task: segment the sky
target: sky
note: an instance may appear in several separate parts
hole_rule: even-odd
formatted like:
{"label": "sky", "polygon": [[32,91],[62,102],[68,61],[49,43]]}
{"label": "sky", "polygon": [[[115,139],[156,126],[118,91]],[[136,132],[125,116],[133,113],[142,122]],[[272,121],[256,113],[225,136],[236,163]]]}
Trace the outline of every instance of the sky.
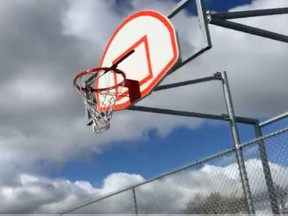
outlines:
{"label": "sky", "polygon": [[[232,147],[232,140],[228,123],[123,110],[114,114],[109,131],[100,135],[94,134],[90,128],[86,126],[84,109],[81,99],[71,84],[73,77],[77,72],[97,65],[109,37],[122,20],[134,12],[145,9],[154,9],[166,15],[175,5],[177,1],[143,0],[101,0],[97,1],[55,0],[7,0],[0,2],[0,82],[3,86],[0,95],[0,187],[1,213],[54,213],[81,204],[85,201],[148,179],[191,162]],[[287,111],[288,104],[287,91],[287,44],[209,25],[213,48],[164,80],[164,84],[202,77],[209,76],[217,71],[227,71],[229,78],[236,115],[264,120]],[[139,103],[139,105],[151,106],[215,114],[221,114],[226,112],[221,86],[213,82],[154,93]],[[207,0],[207,9],[213,11],[230,11],[288,7],[288,0],[261,0],[249,1]],[[195,25],[195,17],[188,12],[179,14],[173,21],[185,53],[199,45],[197,39],[193,40],[196,28],[186,28],[190,23]],[[239,22],[288,35],[286,26],[288,15],[235,20]],[[245,142],[255,138],[251,127],[240,125],[241,142]],[[264,129],[264,135],[287,126],[287,119]],[[232,164],[229,168],[213,167],[221,173],[235,169]],[[276,165],[272,168],[278,169],[280,165]],[[208,179],[216,177],[210,174]],[[231,181],[228,174],[227,181]]]}

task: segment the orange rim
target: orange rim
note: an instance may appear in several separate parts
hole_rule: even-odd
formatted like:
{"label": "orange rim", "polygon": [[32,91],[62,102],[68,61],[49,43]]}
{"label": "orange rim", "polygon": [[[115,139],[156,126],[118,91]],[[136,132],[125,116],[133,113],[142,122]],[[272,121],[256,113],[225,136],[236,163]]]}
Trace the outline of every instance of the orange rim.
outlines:
{"label": "orange rim", "polygon": [[[79,72],[74,78],[73,81],[73,85],[80,91],[89,91],[98,92],[110,90],[114,89],[125,84],[126,80],[126,76],[124,72],[116,68],[110,69],[112,68],[106,67],[97,67],[99,68],[94,68],[88,69],[84,71]],[[97,74],[104,71],[105,74],[106,72],[110,71],[110,70],[117,74],[119,74],[123,77],[123,81],[120,81],[122,82],[116,84],[116,85],[103,88],[99,88],[93,89],[91,86],[89,89],[85,87],[86,88],[81,87],[77,84],[77,80],[83,76],[87,74]]]}

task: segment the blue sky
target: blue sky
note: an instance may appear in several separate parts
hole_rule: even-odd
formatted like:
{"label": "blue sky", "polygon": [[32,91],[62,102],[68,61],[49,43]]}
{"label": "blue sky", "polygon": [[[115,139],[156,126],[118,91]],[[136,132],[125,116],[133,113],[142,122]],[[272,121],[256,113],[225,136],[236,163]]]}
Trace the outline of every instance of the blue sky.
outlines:
{"label": "blue sky", "polygon": [[[101,153],[96,154],[87,161],[79,160],[66,164],[62,170],[56,173],[52,173],[51,176],[64,177],[73,180],[87,180],[97,186],[101,185],[104,178],[111,173],[119,172],[134,173],[139,174],[146,178],[150,178],[197,160],[224,150],[233,146],[230,128],[228,122],[208,121],[198,128],[192,130],[184,127],[179,127],[173,130],[171,133],[164,137],[159,136],[155,130],[151,130],[146,133],[145,138],[131,141],[114,142],[102,149]],[[223,12],[240,5],[250,4],[252,0],[226,0],[220,1],[206,0],[206,6],[208,10],[219,11]],[[241,137],[241,142],[246,142],[255,138],[252,127],[238,124]],[[278,123],[263,129],[265,134],[287,126],[287,119]],[[117,1],[122,6],[128,6],[127,1]],[[112,124],[116,123],[112,119]]]}
{"label": "blue sky", "polygon": [[[251,4],[252,0],[217,0],[205,0],[205,5],[208,10],[211,10],[219,12],[224,12],[229,10],[230,9],[240,5]],[[130,7],[130,1],[128,0],[116,0],[117,4],[123,7]],[[174,0],[174,2],[179,2],[178,0]],[[116,6],[115,9],[117,9]]]}
{"label": "blue sky", "polygon": [[228,11],[228,10],[237,6],[241,6],[247,4],[251,4],[252,0],[223,0],[219,1],[211,0],[206,0],[205,3],[207,9],[219,12],[223,12]]}
{"label": "blue sky", "polygon": [[[67,165],[58,175],[73,180],[78,180],[80,179],[89,181],[97,186],[101,185],[104,178],[111,173],[118,172],[134,173],[139,174],[146,178],[151,178],[168,171],[209,156],[232,147],[233,143],[230,128],[228,123],[223,123],[211,124],[207,123],[196,129],[192,130],[182,127],[177,128],[167,136],[161,137],[153,130],[148,132],[144,140],[138,140],[123,142],[114,142],[110,147],[104,148],[101,154],[95,154],[93,159],[88,161],[75,161]],[[252,126],[238,124],[242,144],[255,138]],[[283,128],[288,125],[288,120],[283,120],[270,126],[263,128],[263,133],[267,134]],[[274,158],[273,162],[278,162]]]}
{"label": "blue sky", "polygon": [[[175,5],[176,0],[44,0],[30,0],[28,5],[26,1],[11,0],[1,1],[0,14],[0,80],[2,88],[0,92],[0,199],[0,213],[54,213],[70,209],[82,203],[147,179],[227,149],[233,146],[230,128],[228,122],[206,121],[198,119],[128,111],[118,112],[113,115],[110,131],[99,136],[86,126],[83,103],[72,83],[73,78],[78,72],[98,65],[106,43],[117,26],[125,17],[134,12],[145,9],[153,9],[167,15]],[[227,71],[234,102],[236,115],[242,115],[250,117],[260,117],[261,121],[287,111],[288,104],[287,65],[288,48],[286,44],[209,25],[213,48],[165,79],[165,83],[177,82],[211,75],[218,71]],[[149,95],[140,105],[205,113],[218,114],[226,113],[222,89],[218,82],[208,83],[159,92]],[[217,187],[216,176],[224,174],[220,184],[227,186],[227,194],[231,192],[234,176],[226,175],[237,171],[237,164],[223,167],[236,158],[227,156],[223,159],[210,161],[200,172],[205,171],[195,182],[201,183],[189,196],[196,195],[199,188],[205,191]],[[181,51],[188,52],[195,49],[201,40],[197,20],[188,13],[179,13],[172,21],[178,33]],[[256,0],[252,2],[245,0],[206,0],[208,10],[224,11],[241,5],[237,10],[249,10],[280,7],[288,7],[288,0]],[[275,144],[275,138],[267,144],[269,159],[280,164],[271,166],[277,180],[281,180],[288,171],[288,162],[285,149],[287,139]],[[237,21],[288,35],[287,22],[288,15],[268,16]],[[245,142],[255,138],[251,126],[239,125],[241,141]],[[288,126],[287,119],[263,129],[265,135]],[[247,169],[261,173],[261,162],[256,160],[247,161]],[[244,157],[257,158],[257,151],[248,148]],[[260,174],[253,181],[258,189]],[[173,189],[177,190],[184,186],[180,181],[180,186]],[[184,192],[179,195],[188,198]],[[163,199],[162,203],[171,204]],[[283,187],[288,185],[283,180]]]}

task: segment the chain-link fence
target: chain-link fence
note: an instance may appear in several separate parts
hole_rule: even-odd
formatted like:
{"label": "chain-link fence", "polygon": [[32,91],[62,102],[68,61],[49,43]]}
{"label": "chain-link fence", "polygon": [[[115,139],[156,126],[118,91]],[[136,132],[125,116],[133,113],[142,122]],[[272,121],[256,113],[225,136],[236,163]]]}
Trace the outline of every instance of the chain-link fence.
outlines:
{"label": "chain-link fence", "polygon": [[[246,163],[248,177],[252,193],[252,197],[256,213],[273,213],[272,208],[280,213],[288,214],[288,129],[286,129],[273,133],[267,136],[251,142],[244,144],[242,148]],[[267,164],[265,164],[265,155],[267,155]],[[269,174],[271,175],[271,179],[269,179]]]}
{"label": "chain-link fence", "polygon": [[[174,214],[217,214],[250,213],[247,206],[248,200],[244,194],[236,157],[235,149],[230,149],[226,151],[194,163],[122,191],[106,196],[82,206],[69,211],[64,214],[81,214],[88,213],[93,214],[114,213],[137,214],[165,214],[169,213]],[[249,186],[252,195],[251,200],[255,213],[263,214],[266,213],[288,213],[288,127],[267,136],[259,138],[248,143],[242,144],[240,149],[243,153]]]}

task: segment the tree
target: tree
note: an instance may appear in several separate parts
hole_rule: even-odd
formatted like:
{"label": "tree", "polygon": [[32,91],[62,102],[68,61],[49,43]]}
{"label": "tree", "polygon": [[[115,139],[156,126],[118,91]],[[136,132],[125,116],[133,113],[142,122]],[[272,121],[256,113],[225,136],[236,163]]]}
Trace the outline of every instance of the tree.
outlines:
{"label": "tree", "polygon": [[276,185],[275,188],[276,197],[277,199],[280,211],[280,213],[285,214],[287,214],[288,212],[288,210],[286,206],[286,201],[288,193],[285,189],[278,185]]}
{"label": "tree", "polygon": [[245,198],[241,197],[238,197],[232,194],[228,196],[224,196],[219,193],[213,193],[208,196],[206,196],[196,195],[189,203],[188,201],[187,207],[185,211],[185,213],[190,214],[230,214],[243,213],[247,213],[246,203]]}

